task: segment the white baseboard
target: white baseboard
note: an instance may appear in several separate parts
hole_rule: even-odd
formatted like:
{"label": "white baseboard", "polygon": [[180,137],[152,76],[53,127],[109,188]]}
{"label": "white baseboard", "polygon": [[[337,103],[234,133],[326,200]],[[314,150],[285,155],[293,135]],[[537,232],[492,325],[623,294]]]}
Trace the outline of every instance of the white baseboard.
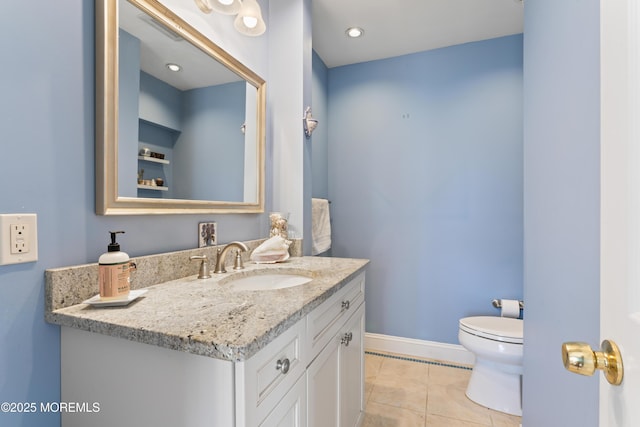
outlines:
{"label": "white baseboard", "polygon": [[398,337],[372,333],[365,333],[365,349],[368,351],[382,351],[401,354],[416,357],[432,359],[453,363],[471,365],[474,363],[474,355],[462,346],[458,345],[422,340]]}

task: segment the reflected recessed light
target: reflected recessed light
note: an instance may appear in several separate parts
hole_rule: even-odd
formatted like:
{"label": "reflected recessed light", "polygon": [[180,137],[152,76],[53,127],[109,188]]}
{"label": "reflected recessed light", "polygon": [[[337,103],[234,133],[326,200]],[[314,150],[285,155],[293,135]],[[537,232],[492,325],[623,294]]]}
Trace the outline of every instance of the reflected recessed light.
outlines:
{"label": "reflected recessed light", "polygon": [[362,28],[358,27],[349,27],[345,32],[348,37],[352,38],[356,38],[361,37],[364,35],[364,31]]}
{"label": "reflected recessed light", "polygon": [[181,70],[181,66],[177,64],[173,63],[169,63],[165,66],[170,70],[176,72],[180,71]]}

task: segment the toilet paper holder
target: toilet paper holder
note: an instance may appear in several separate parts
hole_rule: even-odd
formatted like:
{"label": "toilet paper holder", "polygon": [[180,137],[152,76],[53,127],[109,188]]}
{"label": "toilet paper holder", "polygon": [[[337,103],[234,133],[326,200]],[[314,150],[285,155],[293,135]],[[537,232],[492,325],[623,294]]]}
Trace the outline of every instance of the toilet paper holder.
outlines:
{"label": "toilet paper holder", "polygon": [[[492,301],[492,305],[496,308],[501,308],[502,306],[502,300],[500,299],[495,299]],[[524,302],[521,300],[519,300],[519,306],[520,310],[523,310],[524,308]]]}

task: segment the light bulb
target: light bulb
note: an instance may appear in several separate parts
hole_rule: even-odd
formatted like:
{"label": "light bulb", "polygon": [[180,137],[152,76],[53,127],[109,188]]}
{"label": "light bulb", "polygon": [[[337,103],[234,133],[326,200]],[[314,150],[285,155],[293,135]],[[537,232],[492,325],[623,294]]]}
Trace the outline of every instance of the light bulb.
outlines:
{"label": "light bulb", "polygon": [[258,19],[255,17],[251,16],[247,16],[242,18],[245,26],[249,28],[255,28],[258,22]]}
{"label": "light bulb", "polygon": [[262,17],[260,6],[256,0],[243,0],[241,4],[242,6],[234,22],[234,28],[241,33],[248,36],[258,36],[264,33],[266,29],[265,23]]}
{"label": "light bulb", "polygon": [[238,13],[241,7],[241,3],[240,0],[195,0],[199,8],[205,13],[209,13],[213,11],[227,15],[234,15]]}

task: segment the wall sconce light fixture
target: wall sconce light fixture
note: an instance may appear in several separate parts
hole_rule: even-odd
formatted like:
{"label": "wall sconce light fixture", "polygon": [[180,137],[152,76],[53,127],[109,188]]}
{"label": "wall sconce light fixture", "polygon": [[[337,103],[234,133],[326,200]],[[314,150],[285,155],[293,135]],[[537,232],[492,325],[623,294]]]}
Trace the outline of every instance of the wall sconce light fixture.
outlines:
{"label": "wall sconce light fixture", "polygon": [[312,118],[311,109],[311,107],[307,107],[305,111],[305,114],[303,118],[303,124],[304,132],[308,140],[308,138],[310,138],[313,131],[317,126],[318,124],[318,120]]}
{"label": "wall sconce light fixture", "polygon": [[266,29],[266,25],[262,17],[260,7],[256,0],[243,0],[241,9],[235,19],[234,24],[235,29],[246,36],[258,36],[264,33]]}
{"label": "wall sconce light fixture", "polygon": [[241,7],[240,0],[195,0],[197,5],[200,9],[202,11],[207,14],[213,11],[223,14],[228,15],[233,15],[238,13]]}
{"label": "wall sconce light fixture", "polygon": [[258,36],[263,34],[266,30],[266,25],[262,17],[261,10],[259,5],[256,0],[195,0],[196,4],[201,11],[208,14],[213,11],[227,15],[237,15],[234,21],[234,28],[242,34],[249,36]]}

